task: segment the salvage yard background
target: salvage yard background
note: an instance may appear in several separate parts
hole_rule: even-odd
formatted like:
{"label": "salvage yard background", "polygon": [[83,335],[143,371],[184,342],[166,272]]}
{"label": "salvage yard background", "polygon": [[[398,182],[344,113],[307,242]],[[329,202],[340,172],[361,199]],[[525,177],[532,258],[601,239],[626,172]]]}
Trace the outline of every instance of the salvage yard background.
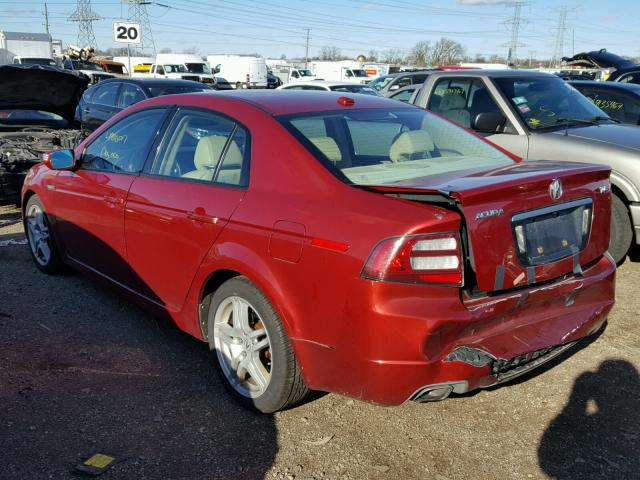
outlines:
{"label": "salvage yard background", "polygon": [[640,478],[640,257],[638,247],[618,271],[617,302],[606,330],[589,345],[512,385],[431,404],[408,403],[398,408],[379,407],[335,395],[317,395],[315,399],[295,409],[270,416],[259,416],[243,410],[226,394],[213,369],[207,346],[154,318],[107,289],[74,272],[56,278],[39,273],[29,255],[17,209],[0,206],[0,478],[39,479],[73,478],[72,468],[96,452],[115,456],[119,461],[100,477],[104,479],[231,478],[339,479],[430,478],[435,480],[553,478],[561,479]]}

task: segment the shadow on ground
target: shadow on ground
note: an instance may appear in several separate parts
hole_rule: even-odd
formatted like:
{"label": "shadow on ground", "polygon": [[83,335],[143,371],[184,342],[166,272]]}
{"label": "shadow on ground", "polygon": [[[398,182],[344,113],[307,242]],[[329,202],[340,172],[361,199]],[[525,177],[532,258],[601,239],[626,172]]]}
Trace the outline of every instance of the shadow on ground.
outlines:
{"label": "shadow on ground", "polygon": [[278,451],[277,432],[273,417],[254,414],[238,406],[226,393],[214,370],[208,346],[182,332],[174,326],[159,320],[77,273],[48,277],[35,269],[26,244],[0,249],[0,408],[0,477],[13,479],[42,478],[73,478],[71,471],[75,465],[95,453],[114,455],[119,462],[98,478],[105,479],[261,479],[270,468]]}
{"label": "shadow on ground", "polygon": [[597,372],[585,372],[576,380],[567,406],[550,424],[543,435],[538,451],[540,468],[551,477],[558,480],[588,478],[614,479],[637,478],[640,472],[640,380],[638,372],[632,364],[624,360],[608,360],[601,363]]}

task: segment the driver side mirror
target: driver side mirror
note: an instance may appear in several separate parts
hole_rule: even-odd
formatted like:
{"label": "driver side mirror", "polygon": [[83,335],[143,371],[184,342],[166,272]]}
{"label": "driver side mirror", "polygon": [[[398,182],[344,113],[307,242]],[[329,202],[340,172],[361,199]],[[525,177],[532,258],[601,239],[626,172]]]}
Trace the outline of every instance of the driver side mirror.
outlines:
{"label": "driver side mirror", "polygon": [[73,150],[69,149],[61,149],[59,150],[55,150],[47,153],[44,162],[47,167],[53,170],[72,170],[76,168],[76,163]]}
{"label": "driver side mirror", "polygon": [[476,115],[472,123],[471,128],[476,131],[490,133],[497,133],[501,132],[507,119],[502,113],[496,112],[483,112]]}
{"label": "driver side mirror", "polygon": [[216,74],[220,72],[221,64],[219,64],[213,69],[213,73]]}
{"label": "driver side mirror", "polygon": [[393,85],[389,87],[389,91],[394,91],[399,89],[400,87],[400,86],[396,84],[397,85]]}

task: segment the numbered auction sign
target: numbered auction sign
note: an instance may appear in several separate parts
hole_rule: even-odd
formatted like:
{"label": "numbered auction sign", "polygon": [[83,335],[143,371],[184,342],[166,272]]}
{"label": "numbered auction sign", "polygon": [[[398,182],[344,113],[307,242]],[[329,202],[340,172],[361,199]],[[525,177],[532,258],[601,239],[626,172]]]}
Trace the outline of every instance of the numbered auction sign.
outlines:
{"label": "numbered auction sign", "polygon": [[137,23],[113,22],[113,37],[115,42],[123,43],[127,43],[138,44],[141,42],[141,32],[140,25]]}

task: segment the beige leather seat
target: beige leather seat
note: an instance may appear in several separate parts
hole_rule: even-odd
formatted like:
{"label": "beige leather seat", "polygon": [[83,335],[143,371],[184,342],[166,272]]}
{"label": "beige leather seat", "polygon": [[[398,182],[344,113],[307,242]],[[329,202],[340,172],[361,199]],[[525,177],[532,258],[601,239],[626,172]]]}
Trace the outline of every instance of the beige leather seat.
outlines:
{"label": "beige leather seat", "polygon": [[236,185],[240,184],[243,159],[243,154],[235,141],[231,141],[231,142],[223,160],[223,162],[216,181],[222,183]]}
{"label": "beige leather seat", "polygon": [[445,93],[438,109],[438,113],[455,122],[467,128],[470,128],[470,113],[465,109],[466,103],[464,96],[457,92],[454,91]]}
{"label": "beige leather seat", "polygon": [[188,172],[182,175],[183,178],[197,179],[202,180],[212,180],[217,164],[228,138],[221,136],[209,136],[200,139],[196,147],[194,158],[194,163],[196,170]]}
{"label": "beige leather seat", "polygon": [[390,148],[389,156],[392,162],[402,162],[417,159],[426,158],[430,158],[431,154],[435,149],[435,145],[431,136],[426,130],[413,130],[402,133],[393,143]]}
{"label": "beige leather seat", "polygon": [[342,155],[338,146],[336,142],[333,138],[324,136],[325,137],[310,137],[309,140],[331,161],[335,163],[342,161]]}

